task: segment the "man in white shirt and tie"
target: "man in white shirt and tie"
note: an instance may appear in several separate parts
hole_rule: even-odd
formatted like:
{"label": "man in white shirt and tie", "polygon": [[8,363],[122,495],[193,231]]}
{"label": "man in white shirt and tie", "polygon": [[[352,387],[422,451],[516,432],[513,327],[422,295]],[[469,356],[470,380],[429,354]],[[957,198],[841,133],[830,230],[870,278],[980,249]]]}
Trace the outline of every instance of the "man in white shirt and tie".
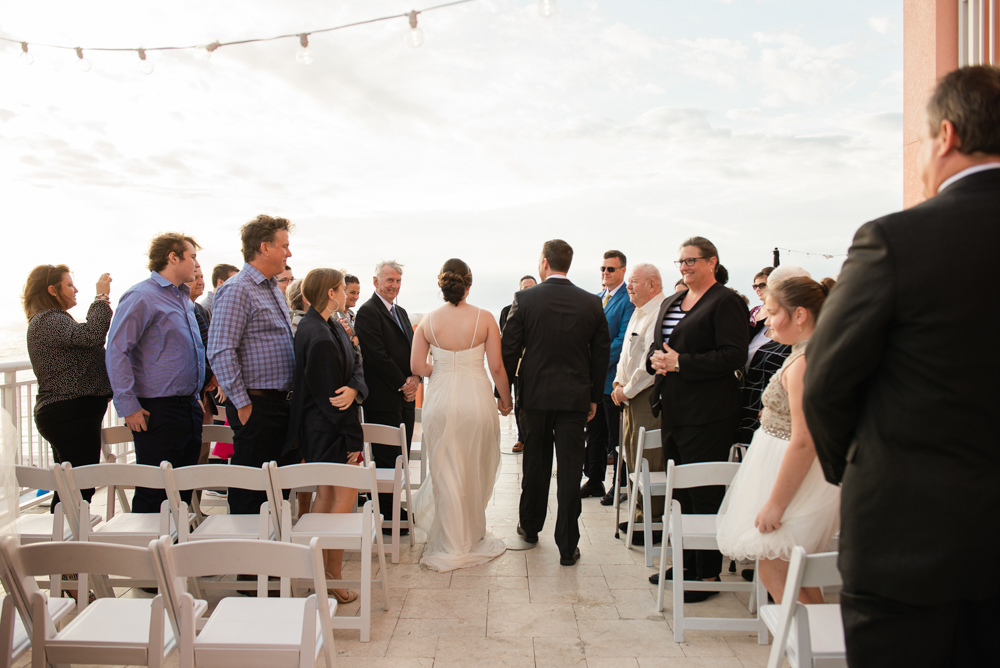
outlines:
{"label": "man in white shirt and tie", "polygon": [[[649,399],[655,377],[647,372],[645,366],[645,353],[653,342],[654,326],[660,306],[665,298],[662,288],[662,280],[658,269],[650,264],[639,264],[633,269],[626,285],[630,299],[635,308],[626,328],[625,337],[613,384],[612,401],[624,409],[624,436],[625,458],[628,471],[634,471],[639,427],[651,430],[659,428],[659,419],[653,417]],[[646,454],[652,472],[665,470],[661,449]],[[654,517],[662,516],[664,508],[664,497],[653,497],[652,512]],[[641,530],[633,534],[633,544],[642,544],[644,538]],[[642,510],[639,506],[636,513],[636,521],[642,523]],[[628,527],[626,522],[620,525],[621,531]]]}

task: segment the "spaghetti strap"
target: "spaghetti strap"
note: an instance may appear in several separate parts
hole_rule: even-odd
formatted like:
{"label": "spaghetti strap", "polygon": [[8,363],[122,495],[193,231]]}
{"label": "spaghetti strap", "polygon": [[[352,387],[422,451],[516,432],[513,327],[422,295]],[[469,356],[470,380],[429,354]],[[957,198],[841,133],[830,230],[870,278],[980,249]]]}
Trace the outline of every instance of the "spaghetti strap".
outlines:
{"label": "spaghetti strap", "polygon": [[433,330],[433,325],[432,320],[431,313],[427,313],[428,321],[428,328],[434,341],[435,346],[440,349],[441,347],[437,340]]}
{"label": "spaghetti strap", "polygon": [[470,343],[469,349],[472,350],[473,346],[478,330],[478,323],[483,309],[479,309],[477,313],[477,318],[473,333],[472,341]]}

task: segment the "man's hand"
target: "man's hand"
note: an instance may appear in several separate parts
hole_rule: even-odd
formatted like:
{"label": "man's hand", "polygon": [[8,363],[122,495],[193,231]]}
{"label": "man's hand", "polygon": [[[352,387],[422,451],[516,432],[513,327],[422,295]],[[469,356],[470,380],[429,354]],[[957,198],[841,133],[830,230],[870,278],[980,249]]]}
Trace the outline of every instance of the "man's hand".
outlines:
{"label": "man's hand", "polygon": [[408,402],[414,401],[419,386],[420,376],[409,376],[401,389],[404,395],[404,399]]}
{"label": "man's hand", "polygon": [[237,409],[238,415],[241,425],[246,425],[251,415],[252,411],[252,403],[250,403],[245,406]]}
{"label": "man's hand", "polygon": [[591,402],[587,417],[588,422],[592,420],[596,416],[597,406],[596,402]]}
{"label": "man's hand", "polygon": [[657,375],[664,375],[669,372],[675,371],[679,357],[679,353],[669,347],[666,341],[663,345],[664,351],[658,351],[653,354],[650,360],[650,364],[655,370]]}
{"label": "man's hand", "polygon": [[143,408],[138,411],[125,417],[125,424],[134,432],[142,432],[147,430],[147,423],[146,418],[151,413]]}
{"label": "man's hand", "polygon": [[625,394],[621,386],[616,386],[612,392],[611,397],[616,406],[620,406],[623,403],[628,401],[628,398]]}
{"label": "man's hand", "polygon": [[339,396],[329,398],[331,404],[335,407],[342,411],[345,410],[351,406],[358,392],[356,389],[347,386],[343,386],[334,392]]}

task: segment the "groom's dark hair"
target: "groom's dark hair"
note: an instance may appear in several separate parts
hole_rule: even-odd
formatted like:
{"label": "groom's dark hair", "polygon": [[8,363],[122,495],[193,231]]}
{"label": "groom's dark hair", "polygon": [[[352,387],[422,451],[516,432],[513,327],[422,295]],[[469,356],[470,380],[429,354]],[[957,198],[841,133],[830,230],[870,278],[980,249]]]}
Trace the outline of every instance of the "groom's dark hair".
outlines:
{"label": "groom's dark hair", "polygon": [[559,239],[554,239],[544,243],[542,253],[543,258],[547,260],[550,267],[553,271],[563,273],[567,272],[570,268],[573,256],[573,248],[566,242]]}

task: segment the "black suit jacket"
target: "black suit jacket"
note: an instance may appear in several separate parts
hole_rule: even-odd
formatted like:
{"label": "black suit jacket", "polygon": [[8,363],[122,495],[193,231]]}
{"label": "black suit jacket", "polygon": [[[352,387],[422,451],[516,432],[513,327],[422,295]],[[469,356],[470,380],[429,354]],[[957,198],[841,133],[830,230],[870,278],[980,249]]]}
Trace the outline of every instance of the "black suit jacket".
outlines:
{"label": "black suit jacket", "polygon": [[377,294],[373,294],[371,298],[358,309],[355,320],[355,332],[362,350],[364,374],[369,392],[365,405],[373,411],[380,412],[402,410],[404,403],[403,394],[400,390],[408,377],[413,375],[410,369],[410,359],[413,331],[406,311],[397,304],[396,309],[402,328],[395,321]]}
{"label": "black suit jacket", "polygon": [[[654,389],[649,398],[655,415],[662,413],[665,424],[684,426],[705,424],[738,416],[741,409],[741,394],[735,372],[743,367],[747,360],[749,343],[748,310],[744,301],[735,292],[715,282],[673,330],[668,343],[679,355],[680,371],[655,376]],[[650,362],[653,353],[663,350],[662,322],[667,310],[689,293],[685,290],[668,297],[662,302],[657,319],[652,325],[655,329],[654,341],[647,353],[646,364],[648,373],[655,373]]]}
{"label": "black suit jacket", "polygon": [[968,175],[925,203],[866,224],[858,230],[839,279],[824,307],[806,353],[804,410],[827,480],[843,483],[840,567],[847,588],[917,605],[935,605],[996,595],[1000,581],[981,577],[970,587],[970,566],[984,555],[1000,553],[1000,448],[996,420],[1000,374],[1000,296],[995,285],[1000,234],[1000,169]]}
{"label": "black suit jacket", "polygon": [[[298,325],[294,341],[295,367],[289,417],[289,430],[284,452],[290,451],[298,440],[304,455],[325,448],[328,443],[313,443],[310,439],[315,439],[315,431],[338,434],[347,440],[347,451],[359,451],[362,447],[363,437],[358,406],[367,396],[367,388],[359,359],[350,339],[340,324],[325,319],[310,306]],[[337,396],[336,391],[344,385],[359,390],[354,404],[343,412],[330,404],[329,398]]]}
{"label": "black suit jacket", "polygon": [[610,335],[600,298],[575,286],[567,279],[551,278],[531,288],[517,293],[509,311],[502,337],[502,356],[508,378],[518,377],[518,396],[525,408],[534,410],[589,411],[590,403],[601,403],[610,355]]}

